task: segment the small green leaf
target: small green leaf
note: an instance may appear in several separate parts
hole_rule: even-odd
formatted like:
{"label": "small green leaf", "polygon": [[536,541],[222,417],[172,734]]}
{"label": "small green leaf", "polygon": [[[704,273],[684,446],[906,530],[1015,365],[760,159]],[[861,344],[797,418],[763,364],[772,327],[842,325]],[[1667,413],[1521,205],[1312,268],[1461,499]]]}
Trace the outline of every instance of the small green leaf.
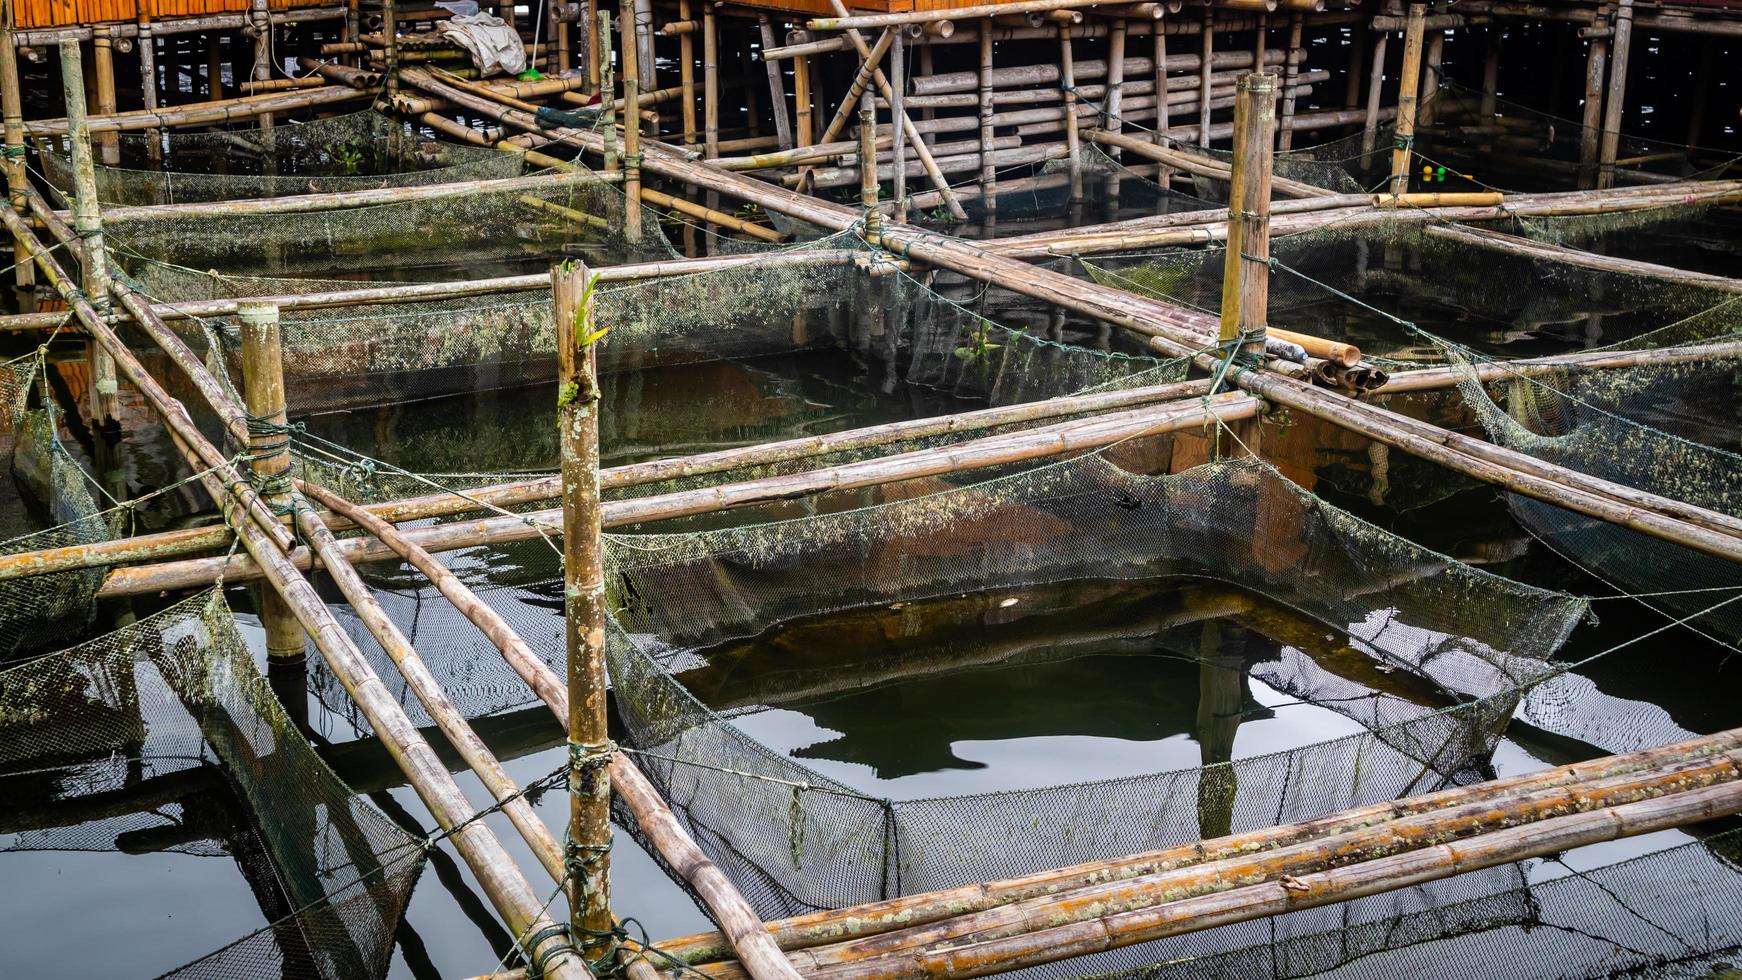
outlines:
{"label": "small green leaf", "polygon": [[579,391],[579,387],[577,383],[573,382],[566,382],[560,388],[557,402],[559,409],[565,407],[570,404],[578,397]]}
{"label": "small green leaf", "polygon": [[954,350],[954,355],[959,358],[966,360],[974,358],[974,353],[972,349],[965,347],[959,347]]}
{"label": "small green leaf", "polygon": [[605,327],[593,331],[579,340],[579,346],[584,348],[590,346],[608,333],[611,328]]}

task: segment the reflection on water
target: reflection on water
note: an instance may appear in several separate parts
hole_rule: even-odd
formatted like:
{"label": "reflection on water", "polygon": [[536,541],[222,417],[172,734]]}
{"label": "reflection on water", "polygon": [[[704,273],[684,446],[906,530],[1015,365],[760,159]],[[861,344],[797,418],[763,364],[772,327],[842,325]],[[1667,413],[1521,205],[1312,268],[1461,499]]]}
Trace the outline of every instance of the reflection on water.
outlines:
{"label": "reflection on water", "polygon": [[1338,677],[1366,687],[1371,697],[1394,697],[1433,707],[1450,701],[1423,678],[1380,669],[1337,631],[1249,594],[1179,581],[1084,581],[870,607],[782,623],[751,639],[703,651],[707,664],[678,674],[680,681],[752,736],[864,792],[905,798],[985,792],[1188,768],[1277,751],[1360,731],[1360,726],[1332,705],[1309,704],[1315,678]]}

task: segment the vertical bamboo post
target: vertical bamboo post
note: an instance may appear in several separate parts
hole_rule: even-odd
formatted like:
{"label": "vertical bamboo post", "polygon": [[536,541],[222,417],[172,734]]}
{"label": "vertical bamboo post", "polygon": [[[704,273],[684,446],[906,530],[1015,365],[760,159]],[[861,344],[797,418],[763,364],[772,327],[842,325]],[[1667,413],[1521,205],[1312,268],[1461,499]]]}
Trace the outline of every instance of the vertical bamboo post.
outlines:
{"label": "vertical bamboo post", "polygon": [[1413,3],[1408,8],[1395,130],[1395,140],[1390,169],[1390,194],[1397,198],[1407,190],[1415,128],[1418,86],[1421,78],[1425,13],[1425,4]]}
{"label": "vertical bamboo post", "polygon": [[[878,184],[876,160],[876,126],[875,103],[871,90],[867,87],[861,90],[858,134],[859,152],[860,193],[865,225],[864,236],[872,245],[880,245],[881,216],[878,210]],[[897,160],[895,166],[899,169],[905,162]]]}
{"label": "vertical bamboo post", "polygon": [[719,156],[719,107],[718,44],[717,21],[713,3],[709,0],[702,0],[703,12],[703,55],[704,157],[713,160]]}
{"label": "vertical bamboo post", "polygon": [[1617,0],[1613,30],[1613,46],[1602,133],[1598,188],[1612,187],[1615,180],[1615,165],[1618,153],[1621,127],[1623,123],[1633,15],[1633,0]]}
{"label": "vertical bamboo post", "polygon": [[624,233],[631,242],[639,242],[642,233],[641,181],[640,174],[642,159],[640,145],[641,115],[639,109],[639,54],[636,33],[636,17],[621,18],[621,61],[624,114],[623,186],[625,196]]}
{"label": "vertical bamboo post", "polygon": [[813,108],[814,96],[811,74],[812,67],[808,56],[798,56],[793,59],[795,102],[795,118],[794,137],[796,147],[806,147],[815,143],[815,125]]}
{"label": "vertical bamboo post", "polygon": [[208,32],[206,36],[207,74],[207,91],[208,101],[220,101],[224,96],[222,77],[223,69],[223,55],[221,46],[222,38],[217,32]]}
{"label": "vertical bamboo post", "polygon": [[[398,76],[399,58],[396,0],[381,0],[382,16],[382,34],[385,45],[384,64],[385,64],[384,81],[386,92],[390,100],[399,91],[399,80]],[[508,20],[513,20],[511,12]]]}
{"label": "vertical bamboo post", "polygon": [[638,66],[636,78],[638,87],[646,91],[657,91],[657,55],[655,49],[655,37],[654,16],[652,0],[634,0],[634,36],[637,44]]}
{"label": "vertical bamboo post", "polygon": [[555,0],[546,0],[546,34],[550,42],[550,52],[547,62],[548,74],[559,75],[567,70],[571,64],[571,39],[568,21],[561,15],[560,4]]}
{"label": "vertical bamboo post", "polygon": [[1374,41],[1366,101],[1366,114],[1363,132],[1362,155],[1364,169],[1372,166],[1377,147],[1377,141],[1384,75],[1390,31],[1379,31]]}
{"label": "vertical bamboo post", "polygon": [[[96,108],[99,115],[113,115],[118,109],[115,74],[112,29],[105,24],[92,27],[92,48],[96,95]],[[111,167],[118,166],[120,161],[119,135],[113,131],[106,131],[96,136],[96,143],[103,164]]]}
{"label": "vertical bamboo post", "polygon": [[[1351,110],[1362,107],[1361,94],[1363,86],[1365,70],[1364,58],[1367,48],[1360,34],[1352,29],[1345,81],[1344,108]],[[1367,33],[1371,34],[1372,30],[1369,24]]]}
{"label": "vertical bamboo post", "polygon": [[[1198,109],[1198,143],[1200,147],[1210,147],[1211,104],[1213,47],[1214,19],[1214,8],[1207,2],[1203,8],[1201,22]],[[1165,99],[1166,92],[1158,93],[1158,98]]]}
{"label": "vertical bamboo post", "polygon": [[1588,42],[1582,123],[1580,134],[1580,164],[1577,185],[1582,189],[1588,189],[1595,186],[1601,140],[1608,41],[1606,36],[1609,19],[1610,5],[1604,5],[1598,8],[1597,18],[1593,23],[1593,30],[1598,34]]}
{"label": "vertical bamboo post", "polygon": [[[349,43],[360,43],[361,31],[361,19],[360,0],[347,0],[342,36],[342,40]],[[345,55],[341,60],[343,64],[362,67],[366,56],[362,52]]]}
{"label": "vertical bamboo post", "polygon": [[[81,288],[99,314],[106,316],[112,308],[107,254],[96,190],[93,156],[87,116],[82,62],[79,41],[65,40],[59,43],[74,185],[73,225],[86,250]],[[118,380],[113,355],[94,339],[86,345],[92,372],[89,411],[94,423],[116,418],[118,409]]]}
{"label": "vertical bamboo post", "polygon": [[[692,0],[679,0],[679,20],[690,27],[679,34],[680,59],[680,83],[682,102],[681,117],[683,132],[683,144],[686,149],[693,151],[698,137],[694,64],[694,23],[692,19]],[[704,4],[710,0],[701,0]]]}
{"label": "vertical bamboo post", "polygon": [[596,0],[586,0],[585,13],[581,21],[583,32],[582,44],[586,60],[587,82],[589,94],[597,94],[601,92],[602,64],[601,38],[597,29],[599,11]]}
{"label": "vertical bamboo post", "polygon": [[[1156,99],[1156,122],[1152,142],[1158,145],[1166,144],[1170,127],[1169,107],[1166,96],[1167,88],[1167,49],[1165,23],[1156,23],[1152,40],[1153,82]],[[1164,165],[1158,169],[1156,180],[1164,189],[1171,188],[1172,170]]]}
{"label": "vertical bamboo post", "polygon": [[[1282,99],[1279,117],[1278,148],[1285,151],[1291,148],[1296,104],[1295,87],[1300,64],[1304,59],[1303,39],[1304,15],[1299,10],[1290,14],[1285,64],[1281,95]],[[1254,70],[1262,70],[1261,62]]]}
{"label": "vertical bamboo post", "polygon": [[[763,60],[767,75],[771,101],[771,107],[778,145],[782,150],[791,149],[794,145],[791,123],[787,111],[781,64],[764,56]],[[766,13],[758,12],[757,17],[758,27],[763,53],[776,45],[772,21]]]}
{"label": "vertical bamboo post", "polygon": [[1224,345],[1245,337],[1241,350],[1250,355],[1262,355],[1265,343],[1269,275],[1269,222],[1275,122],[1276,76],[1249,72],[1237,81],[1229,196],[1230,215],[1225,253],[1219,339]]}
{"label": "vertical bamboo post", "polygon": [[[287,475],[291,465],[278,305],[249,302],[238,306],[237,315],[240,325],[243,393],[248,419],[250,468],[257,491],[270,507],[288,512],[292,504],[292,486]],[[285,600],[269,586],[258,589],[258,605],[265,634],[269,666],[287,674],[291,668],[300,672],[305,661],[305,632]]]}
{"label": "vertical bamboo post", "polygon": [[[933,43],[931,37],[927,36],[921,39],[919,54],[919,75],[928,77],[935,74]],[[932,120],[936,118],[935,109],[927,108],[921,111],[921,119],[926,120]],[[986,18],[981,21],[981,31],[990,29],[992,22],[991,18]],[[928,137],[921,135],[920,140],[925,141]],[[936,142],[934,137],[931,142]]]}
{"label": "vertical bamboo post", "polygon": [[[994,220],[997,212],[996,193],[996,170],[992,155],[995,140],[993,119],[995,114],[993,81],[994,43],[992,36],[993,19],[985,18],[980,23],[978,41],[979,49],[978,100],[979,121],[981,204],[988,223]],[[921,51],[929,50],[929,46]]]}
{"label": "vertical bamboo post", "polygon": [[[596,34],[599,39],[600,71],[603,141],[603,169],[608,172],[617,170],[619,165],[617,146],[615,95],[616,86],[611,54],[611,13],[607,10],[599,10],[597,14],[597,27]],[[632,108],[625,103],[625,112],[636,112],[638,107]]]}
{"label": "vertical bamboo post", "polygon": [[1482,81],[1482,92],[1479,111],[1481,115],[1483,125],[1491,124],[1497,108],[1502,36],[1503,31],[1498,24],[1490,24],[1487,30]]}
{"label": "vertical bamboo post", "polygon": [[[142,106],[148,112],[156,112],[159,102],[155,37],[150,15],[142,10],[137,21],[137,49],[139,54]],[[161,130],[154,128],[147,130],[147,157],[154,165],[162,159]]]}
{"label": "vertical bamboo post", "polygon": [[1060,23],[1057,28],[1060,46],[1060,80],[1063,99],[1064,125],[1067,148],[1070,186],[1069,199],[1073,202],[1079,201],[1083,195],[1078,108],[1075,80],[1072,39],[1070,25]]}
{"label": "vertical bamboo post", "polygon": [[[270,81],[272,73],[270,65],[273,36],[269,9],[266,0],[251,0],[249,13],[253,40],[253,60],[250,76],[254,82]],[[258,127],[263,130],[271,130],[274,124],[273,114],[269,112],[258,115]],[[270,150],[264,158],[269,164],[275,162]]]}
{"label": "vertical bamboo post", "polygon": [[905,49],[904,32],[897,30],[893,37],[890,58],[891,99],[890,103],[893,168],[892,185],[895,220],[905,222],[907,217],[906,165],[907,142],[905,128],[898,123],[905,115]]}
{"label": "vertical bamboo post", "polygon": [[[1107,129],[1116,134],[1122,132],[1123,91],[1125,70],[1128,21],[1123,18],[1115,18],[1109,27],[1108,71],[1104,103],[1108,118],[1103,122]],[[1120,187],[1120,175],[1115,168],[1104,181],[1104,188],[1110,215],[1116,217]],[[1115,161],[1122,157],[1122,151],[1116,147],[1106,150]],[[1164,90],[1157,95],[1158,102],[1164,102],[1166,94]]]}
{"label": "vertical bamboo post", "polygon": [[584,937],[607,934],[612,926],[609,889],[610,744],[608,731],[604,650],[605,611],[598,434],[599,389],[596,378],[596,330],[593,324],[592,272],[582,263],[564,263],[551,269],[558,343],[558,416],[563,484],[563,562],[568,691],[571,811],[568,835],[569,889],[572,936],[585,952]]}
{"label": "vertical bamboo post", "polygon": [[1254,50],[1253,71],[1258,72],[1264,71],[1268,36],[1268,16],[1266,12],[1260,11],[1256,16],[1256,25],[1254,41]]}
{"label": "vertical bamboo post", "polygon": [[1435,102],[1440,85],[1445,37],[1445,30],[1435,30],[1426,42],[1424,70],[1421,85],[1420,104],[1417,115],[1418,125],[1427,126],[1433,124],[1437,109]]}
{"label": "vertical bamboo post", "polygon": [[[20,214],[26,213],[29,184],[26,160],[25,133],[22,116],[22,93],[14,36],[14,0],[0,0],[0,118],[3,122],[5,148],[2,157],[10,204]],[[14,278],[22,312],[34,312],[35,266],[24,243],[15,239],[13,245],[15,263]]]}

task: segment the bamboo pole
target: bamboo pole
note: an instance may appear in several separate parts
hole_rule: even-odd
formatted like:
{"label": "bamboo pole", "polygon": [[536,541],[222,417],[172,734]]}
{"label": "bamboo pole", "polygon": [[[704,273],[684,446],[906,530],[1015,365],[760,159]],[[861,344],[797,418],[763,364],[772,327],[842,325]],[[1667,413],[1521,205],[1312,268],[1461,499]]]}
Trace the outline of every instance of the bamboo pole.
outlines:
{"label": "bamboo pole", "polygon": [[[587,975],[565,940],[545,928],[550,925],[538,899],[487,826],[471,820],[474,812],[438,757],[389,694],[328,608],[286,555],[288,537],[269,513],[262,523],[260,498],[204,438],[184,407],[149,374],[78,291],[74,291],[52,257],[43,249],[15,211],[0,208],[0,218],[14,234],[26,239],[35,261],[99,341],[105,344],[166,425],[191,464],[213,469],[203,480],[215,500],[234,495],[247,506],[254,520],[236,520],[233,525],[257,572],[283,597],[323,654],[335,677],[348,689],[379,738],[394,748],[394,756],[436,819],[466,859],[481,886],[519,940],[541,934],[545,937],[525,950],[536,963],[543,957],[558,975],[575,979]],[[227,405],[228,399],[220,394],[213,404]],[[232,418],[241,413],[228,405]],[[281,532],[276,540],[267,529]],[[298,553],[306,563],[307,550]]]}
{"label": "bamboo pole", "polygon": [[[902,32],[898,31],[891,45],[890,72],[892,95],[890,103],[892,157],[896,160],[905,160],[907,149],[905,129],[897,122],[907,114],[904,103],[906,82],[905,47]],[[894,214],[897,221],[905,221],[907,217],[907,200],[906,167],[894,167],[892,191],[894,199]]]}
{"label": "bamboo pole", "polygon": [[[272,26],[267,0],[250,0],[250,26],[243,32],[253,38],[253,58],[250,76],[256,83],[271,80],[270,54],[272,43]],[[259,115],[258,124],[262,130],[271,130],[274,124],[274,117],[270,111]]]}
{"label": "bamboo pole", "polygon": [[997,208],[997,171],[991,157],[995,138],[993,94],[994,58],[994,44],[990,30],[982,30],[980,34],[978,79],[979,83],[978,100],[979,137],[981,157],[980,186],[982,208],[989,221],[995,219]]}
{"label": "bamboo pole", "polygon": [[477,195],[480,191],[501,192],[530,192],[562,187],[600,179],[611,181],[619,178],[587,173],[568,172],[556,174],[539,174],[488,181],[468,181],[252,199],[114,207],[104,210],[109,221],[134,221],[144,219],[184,219],[196,217],[307,213]]}
{"label": "bamboo pole", "polygon": [[[278,306],[269,303],[247,302],[239,304],[243,401],[249,415],[248,434],[251,472],[268,506],[276,512],[289,512],[293,501],[288,476],[291,465]],[[269,664],[283,670],[302,667],[305,659],[305,632],[283,599],[269,588],[256,591]]]}
{"label": "bamboo pole", "polygon": [[1417,114],[1419,126],[1433,126],[1437,109],[1436,101],[1442,69],[1446,28],[1429,26],[1432,35],[1427,36],[1422,77],[1420,85],[1420,106]]}
{"label": "bamboo pole", "polygon": [[830,18],[814,18],[806,22],[806,29],[813,31],[877,28],[951,20],[969,20],[1007,15],[1035,13],[1043,14],[1099,5],[1108,0],[1015,0],[1015,2],[879,14],[849,15],[842,9],[837,9],[837,16]]}
{"label": "bamboo pole", "polygon": [[[1194,397],[1208,392],[1204,382],[1184,382],[1088,395],[1070,396],[932,418],[916,419],[684,457],[673,457],[606,469],[600,475],[607,491],[663,481],[701,476],[914,440]],[[221,526],[160,532],[119,540],[0,556],[0,581],[73,569],[154,560],[225,548],[231,532]],[[363,507],[369,514],[394,522],[450,516],[474,511],[483,506],[512,507],[556,498],[560,493],[560,478],[551,476],[487,487],[460,494],[441,492]],[[345,530],[344,522],[332,515],[321,515],[332,528]]]}
{"label": "bamboo pole", "polygon": [[[780,65],[776,62],[763,58],[769,87],[772,113],[778,145],[781,149],[790,149],[794,147],[792,127],[786,104],[786,94]],[[761,42],[761,50],[765,51],[774,46],[775,39],[772,23],[767,13],[758,11],[756,15]]]}
{"label": "bamboo pole", "polygon": [[1502,32],[1498,25],[1490,24],[1486,30],[1483,70],[1479,111],[1484,124],[1496,116],[1498,95]]}
{"label": "bamboo pole", "polygon": [[813,145],[816,141],[815,123],[813,113],[814,94],[811,79],[810,59],[804,55],[793,59],[795,102],[795,148],[803,148]]}
{"label": "bamboo pole", "polygon": [[[27,207],[26,196],[30,186],[26,160],[25,131],[22,112],[22,94],[15,42],[13,0],[0,0],[0,122],[3,126],[5,147],[0,156],[0,165],[4,170],[10,206],[20,213]],[[35,312],[35,269],[23,242],[13,241],[14,281],[22,312]]]}
{"label": "bamboo pole", "polygon": [[[1246,855],[1265,855],[1286,847],[1324,839],[1425,814],[1443,813],[1457,807],[1500,803],[1546,791],[1563,791],[1603,780],[1667,768],[1683,761],[1733,753],[1742,746],[1742,733],[1734,730],[1667,746],[1582,762],[1360,807],[1304,821],[1133,855],[1094,861],[1019,877],[897,898],[846,909],[814,912],[767,924],[782,949],[795,950],[854,940],[1104,883],[1122,881]],[[656,944],[662,951],[691,963],[709,963],[731,955],[720,933],[706,932],[671,938]]]}
{"label": "bamboo pole", "polygon": [[1382,91],[1390,33],[1374,29],[1374,39],[1365,109],[1362,150],[1364,167],[1370,162],[1377,149],[1377,135],[1380,118]]}
{"label": "bamboo pole", "polygon": [[1235,110],[1233,154],[1229,194],[1230,218],[1224,264],[1220,320],[1218,340],[1230,358],[1237,350],[1252,358],[1262,358],[1265,351],[1270,244],[1269,239],[1269,213],[1275,120],[1276,76],[1250,73],[1240,80]]}
{"label": "bamboo pole", "polygon": [[[156,37],[149,13],[141,10],[137,23],[137,48],[139,56],[142,108],[148,112],[155,112],[159,105],[158,72],[156,58]],[[154,164],[162,160],[161,130],[149,129],[145,132],[147,136],[147,160]]]}
{"label": "bamboo pole", "polygon": [[718,53],[717,23],[713,4],[703,0],[703,54],[704,158],[713,159],[719,156],[719,102],[720,94],[717,61]]}
{"label": "bamboo pole", "polygon": [[[1124,121],[1122,117],[1125,79],[1127,32],[1127,22],[1122,19],[1114,21],[1109,37],[1108,71],[1104,106],[1106,110],[1107,126],[1111,132],[1118,133],[1122,131]],[[1119,172],[1115,169],[1105,180],[1104,185],[1108,208],[1117,211],[1120,186]],[[1123,152],[1116,147],[1109,151],[1109,156],[1116,161],[1122,160]],[[1158,103],[1167,102],[1164,96],[1157,99]]]}
{"label": "bamboo pole", "polygon": [[[1168,143],[1167,133],[1171,129],[1169,100],[1165,96],[1169,83],[1169,62],[1165,31],[1156,30],[1152,37],[1152,90],[1156,97],[1156,121],[1150,140],[1153,146],[1162,147]],[[1156,174],[1156,181],[1165,190],[1171,187],[1172,171],[1164,165]],[[1256,65],[1254,70],[1262,70],[1263,65]]]}
{"label": "bamboo pole", "polygon": [[1073,60],[1072,40],[1068,29],[1062,24],[1059,29],[1059,46],[1060,83],[1064,112],[1064,129],[1070,180],[1069,200],[1075,202],[1083,198],[1083,191],[1077,99]]}
{"label": "bamboo pole", "polygon": [[619,53],[625,111],[622,169],[625,198],[624,213],[624,229],[626,237],[632,242],[640,242],[643,231],[641,200],[641,115],[636,109],[639,105],[639,67],[636,23],[639,18],[639,5],[634,16],[621,18],[621,49]]}
{"label": "bamboo pole", "polygon": [[[1213,42],[1214,14],[1210,4],[1205,4],[1202,13],[1202,23],[1200,34],[1199,90],[1200,94],[1198,109],[1198,145],[1206,148],[1210,146],[1211,103],[1207,95],[1211,88],[1210,75],[1214,60]],[[1254,62],[1255,71],[1261,67],[1262,62]]]}
{"label": "bamboo pole", "polygon": [[[604,526],[615,527],[718,512],[825,493],[861,489],[911,479],[939,476],[1094,449],[1126,440],[1205,425],[1215,419],[1233,422],[1256,414],[1259,402],[1237,393],[1229,392],[1184,403],[1154,405],[977,439],[939,449],[919,450],[816,470],[645,497],[609,501],[603,506]],[[228,582],[250,581],[260,574],[253,560],[245,556],[194,559],[141,568],[117,569],[105,589],[116,595],[197,587],[221,576]],[[445,524],[406,532],[407,537],[430,552],[527,540],[547,533],[561,523],[561,509],[545,509],[509,518],[492,518]],[[349,561],[362,562],[392,558],[392,550],[360,538],[340,542]]]}
{"label": "bamboo pole", "polygon": [[1296,99],[1295,89],[1301,61],[1305,54],[1303,45],[1304,14],[1297,10],[1290,14],[1284,75],[1282,86],[1283,99],[1280,111],[1278,149],[1285,151],[1292,147]]}
{"label": "bamboo pole", "polygon": [[1615,0],[1613,31],[1613,52],[1606,98],[1597,183],[1598,188],[1613,187],[1615,180],[1615,170],[1622,124],[1624,117],[1633,17],[1633,0]]}
{"label": "bamboo pole", "polygon": [[[569,840],[571,932],[583,938],[582,953],[597,952],[613,926],[610,909],[610,760],[614,752],[607,731],[604,637],[605,624],[598,433],[600,396],[596,373],[597,334],[593,316],[594,286],[589,269],[580,263],[565,263],[550,270],[558,338],[558,424],[561,445],[564,606],[569,706],[570,798]],[[633,39],[625,37],[626,58],[633,64]]]}
{"label": "bamboo pole", "polygon": [[[879,36],[873,47],[865,54],[844,95],[841,103],[827,125],[819,140],[819,144],[832,144],[845,129],[848,122],[860,109],[863,96],[868,93],[868,88],[880,62],[892,45],[897,32],[894,28],[886,28]],[[802,190],[810,187],[810,168],[803,168],[799,175],[798,185]],[[758,159],[776,156],[771,153]]]}
{"label": "bamboo pole", "polygon": [[[860,203],[864,218],[864,238],[874,246],[879,246],[882,217],[878,208],[879,176],[876,161],[876,125],[875,104],[869,89],[861,89],[858,134],[860,149],[857,165]],[[905,171],[905,164],[898,160],[893,166],[897,173]]]}
{"label": "bamboo pole", "polygon": [[[966,220],[966,215],[948,182],[939,171],[925,142],[909,117],[904,114],[901,118],[892,120],[892,125],[904,126],[908,139],[913,143],[922,165],[940,194],[951,215],[958,220]],[[848,28],[845,34],[861,58],[869,60],[870,50],[859,31]],[[873,79],[880,94],[887,100],[893,100],[891,87],[882,71],[873,67]],[[842,0],[828,0],[839,17],[846,17],[847,10]]]}
{"label": "bamboo pole", "polygon": [[1742,811],[1742,783],[1731,781],[1691,791],[1538,822],[1345,867],[1210,894],[985,942],[926,952],[896,976],[978,977],[1295,910],[1337,903],[1577,847],[1676,827]]}
{"label": "bamboo pole", "polygon": [[[252,119],[263,113],[313,108],[366,99],[377,93],[373,90],[336,86],[218,100],[158,110],[121,112],[108,116],[90,117],[87,121],[91,132],[118,132],[239,122]],[[27,133],[34,136],[65,135],[68,131],[67,119],[29,120],[23,124]]]}
{"label": "bamboo pole", "polygon": [[[1055,87],[1062,79],[1062,68],[1055,63],[1000,67],[992,73],[991,84],[994,89],[1019,89],[1035,87]],[[934,96],[961,93],[977,93],[980,83],[978,71],[966,71],[917,75],[909,82],[914,96]],[[1256,63],[1251,51],[1226,51],[1214,53],[1210,60],[1212,73],[1250,71]],[[1108,59],[1088,59],[1074,61],[1074,75],[1078,83],[1107,77],[1110,66]],[[1171,71],[1198,72],[1203,64],[1198,54],[1185,54],[1166,59],[1166,68]],[[1127,58],[1125,68],[1127,76],[1153,70],[1153,58]],[[1163,76],[1163,90],[1199,87],[1201,79]],[[1264,66],[1282,65],[1287,57],[1285,51],[1266,52]],[[917,106],[928,104],[915,98],[910,103]],[[1056,28],[1047,39],[1056,41]],[[957,104],[966,106],[976,104],[969,100]]]}
{"label": "bamboo pole", "polygon": [[[108,116],[118,112],[114,63],[113,39],[108,25],[98,25],[93,28],[92,55],[97,115]],[[111,167],[120,165],[120,150],[118,138],[111,132],[104,132],[97,138],[96,143],[102,163]]]}
{"label": "bamboo pole", "polygon": [[[694,63],[695,57],[693,31],[687,30],[679,35],[680,58],[679,63],[682,98],[681,116],[683,132],[682,143],[686,150],[693,152],[698,139]],[[679,0],[678,8],[680,20],[693,25],[691,0]],[[801,104],[801,111],[808,120],[808,106]],[[705,5],[709,0],[701,0]]]}
{"label": "bamboo pole", "polygon": [[[1108,130],[1086,130],[1083,135],[1092,141],[1123,148],[1174,168],[1225,181],[1230,180],[1233,168],[1228,162],[1181,148],[1161,146]],[[1267,189],[1299,198],[1341,197],[1326,189],[1285,178],[1273,178]],[[1240,130],[1237,120],[1233,125],[1236,137]]]}
{"label": "bamboo pole", "polygon": [[[1585,189],[1597,187],[1597,151],[1603,142],[1603,83],[1610,46],[1605,20],[1599,19],[1596,27],[1605,31],[1590,40],[1590,49],[1585,58],[1585,116],[1578,132],[1578,186]],[[1492,112],[1482,113],[1485,122],[1494,116]],[[1604,4],[1598,14],[1605,14],[1611,8]]]}
{"label": "bamboo pole", "polygon": [[[602,109],[600,121],[604,136],[604,147],[601,155],[603,170],[621,179],[617,149],[618,136],[617,125],[617,105],[619,100],[612,98],[616,91],[616,83],[614,63],[611,56],[612,40],[610,12],[606,10],[598,10],[596,17],[596,32],[602,60],[600,71],[602,99]],[[623,101],[624,111],[633,113],[638,107]]]}
{"label": "bamboo pole", "polygon": [[[103,222],[97,197],[91,136],[87,128],[84,80],[78,41],[65,41],[60,46],[64,96],[70,131],[70,146],[74,188],[73,223],[83,247],[80,257],[82,268],[81,285],[99,316],[110,313],[108,254],[103,233]],[[118,383],[114,359],[102,343],[90,340],[85,347],[92,374],[88,410],[91,420],[100,423],[116,419],[119,414]]]}
{"label": "bamboo pole", "polygon": [[1395,142],[1390,165],[1390,194],[1394,197],[1400,196],[1408,189],[1410,164],[1414,138],[1417,106],[1417,93],[1420,80],[1425,8],[1423,3],[1411,3],[1408,9],[1399,92]]}
{"label": "bamboo pole", "polygon": [[1428,235],[1487,249],[1534,259],[1542,259],[1587,268],[1731,293],[1742,293],[1742,279],[1683,270],[1647,262],[1603,255],[1563,246],[1545,243],[1488,229],[1470,228],[1457,225],[1434,225],[1424,230]]}

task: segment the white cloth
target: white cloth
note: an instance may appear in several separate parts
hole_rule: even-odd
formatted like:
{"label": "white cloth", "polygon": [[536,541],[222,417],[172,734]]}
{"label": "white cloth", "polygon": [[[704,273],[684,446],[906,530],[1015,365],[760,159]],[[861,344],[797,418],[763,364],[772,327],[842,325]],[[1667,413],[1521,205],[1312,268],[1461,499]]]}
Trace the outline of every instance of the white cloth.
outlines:
{"label": "white cloth", "polygon": [[438,32],[445,34],[469,53],[482,78],[498,73],[517,75],[524,71],[527,65],[526,51],[518,33],[500,18],[489,14],[477,13],[467,16],[455,16],[440,22]]}

